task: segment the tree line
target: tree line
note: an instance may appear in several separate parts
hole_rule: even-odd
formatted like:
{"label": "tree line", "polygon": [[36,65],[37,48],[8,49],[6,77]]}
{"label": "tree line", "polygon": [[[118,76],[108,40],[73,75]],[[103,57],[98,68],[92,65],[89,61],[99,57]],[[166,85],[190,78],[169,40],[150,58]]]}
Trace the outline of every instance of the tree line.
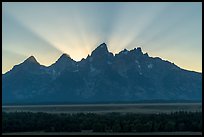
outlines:
{"label": "tree line", "polygon": [[93,132],[162,132],[185,131],[189,131],[202,132],[202,112],[186,112],[180,111],[182,112],[177,112],[166,114],[168,113],[152,114],[146,114],[124,113],[107,113],[103,114],[89,113],[81,113],[67,114],[69,113],[56,114],[37,112],[39,113],[25,112],[2,112],[2,133],[11,132],[29,132],[33,131],[56,132],[79,132],[89,130]]}

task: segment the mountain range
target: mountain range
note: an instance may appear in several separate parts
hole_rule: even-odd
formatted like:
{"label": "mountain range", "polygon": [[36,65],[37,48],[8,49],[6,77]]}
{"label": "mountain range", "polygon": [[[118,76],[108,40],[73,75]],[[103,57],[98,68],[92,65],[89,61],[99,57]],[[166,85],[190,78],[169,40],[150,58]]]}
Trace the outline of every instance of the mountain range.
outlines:
{"label": "mountain range", "polygon": [[113,55],[113,53],[109,52],[106,44],[102,43],[90,55],[78,62],[72,59],[67,54],[63,54],[55,63],[47,67],[42,65],[36,60],[34,56],[31,56],[20,64],[14,66],[11,70],[4,74],[2,74],[2,104],[40,104],[52,102],[61,103],[100,102],[130,102],[146,100],[179,100],[202,101],[202,74],[197,72],[185,70],[170,62],[157,57],[150,57],[147,53],[143,53],[140,47],[129,50],[125,49],[117,54]]}

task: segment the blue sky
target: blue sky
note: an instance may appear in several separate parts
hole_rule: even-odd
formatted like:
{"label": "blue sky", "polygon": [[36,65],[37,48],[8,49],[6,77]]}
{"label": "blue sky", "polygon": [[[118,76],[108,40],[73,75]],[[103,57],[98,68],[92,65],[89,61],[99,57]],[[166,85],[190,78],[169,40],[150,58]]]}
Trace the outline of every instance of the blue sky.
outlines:
{"label": "blue sky", "polygon": [[2,69],[2,73],[4,73],[11,69],[14,65],[18,64],[33,54],[40,63],[47,66],[55,62],[63,52],[70,55],[74,60],[78,61],[84,58],[101,43],[105,42],[108,46],[110,52],[117,53],[125,48],[130,50],[136,47],[141,47],[143,51],[154,57],[158,56],[165,60],[168,60],[185,69],[202,72],[202,3],[195,3],[191,2],[187,3],[158,3],[141,3],[134,3],[130,2],[126,3],[122,2],[114,3],[103,3],[99,2],[95,3],[90,2],[82,3],[29,3],[21,3],[3,2],[3,21],[2,19],[3,27],[2,36],[3,40],[2,47],[3,53],[2,58],[3,64]]}

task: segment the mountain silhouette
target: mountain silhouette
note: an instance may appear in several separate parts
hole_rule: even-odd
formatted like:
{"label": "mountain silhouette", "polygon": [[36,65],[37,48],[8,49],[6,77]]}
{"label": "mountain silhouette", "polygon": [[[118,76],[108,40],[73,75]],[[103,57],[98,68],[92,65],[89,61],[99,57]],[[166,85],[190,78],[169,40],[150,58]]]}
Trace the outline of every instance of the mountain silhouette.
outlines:
{"label": "mountain silhouette", "polygon": [[49,67],[51,70],[59,72],[64,70],[67,69],[73,69],[74,66],[76,66],[76,61],[75,61],[72,59],[71,58],[68,54],[62,54],[58,60],[53,64],[50,66]]}
{"label": "mountain silhouette", "polygon": [[25,60],[24,63],[34,63],[39,64],[35,58],[34,56],[31,56]]}
{"label": "mountain silhouette", "polygon": [[65,54],[61,55],[59,59],[53,64],[47,67],[39,64],[33,55],[22,63],[13,67],[10,71],[2,75],[2,100],[3,104],[11,104],[28,103],[30,104],[56,102],[54,103],[72,102],[76,103],[85,102],[120,102],[150,100],[180,100],[201,101],[202,89],[202,74],[197,72],[189,71],[183,69],[168,61],[165,61],[158,57],[150,57],[147,53],[143,53],[140,47],[129,50],[125,49],[117,54],[113,55],[113,53],[109,52],[106,44],[102,42],[91,54],[87,56],[87,58],[77,62],[72,59],[69,55]]}

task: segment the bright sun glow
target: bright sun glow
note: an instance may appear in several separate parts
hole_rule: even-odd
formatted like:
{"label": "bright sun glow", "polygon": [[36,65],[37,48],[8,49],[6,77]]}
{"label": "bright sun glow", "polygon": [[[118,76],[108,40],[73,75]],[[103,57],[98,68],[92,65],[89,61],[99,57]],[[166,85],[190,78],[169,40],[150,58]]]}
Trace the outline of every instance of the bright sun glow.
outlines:
{"label": "bright sun glow", "polygon": [[47,66],[55,62],[63,52],[70,55],[74,60],[79,61],[84,58],[100,44],[106,42],[110,52],[117,53],[125,48],[130,49],[140,46],[144,52],[148,52],[150,56],[157,56],[175,63],[182,68],[202,72],[202,37],[202,27],[201,23],[202,17],[202,11],[201,3],[3,3],[3,57],[3,68],[2,73],[4,73],[12,68],[12,66],[21,62],[30,55],[34,55],[40,63]]}

